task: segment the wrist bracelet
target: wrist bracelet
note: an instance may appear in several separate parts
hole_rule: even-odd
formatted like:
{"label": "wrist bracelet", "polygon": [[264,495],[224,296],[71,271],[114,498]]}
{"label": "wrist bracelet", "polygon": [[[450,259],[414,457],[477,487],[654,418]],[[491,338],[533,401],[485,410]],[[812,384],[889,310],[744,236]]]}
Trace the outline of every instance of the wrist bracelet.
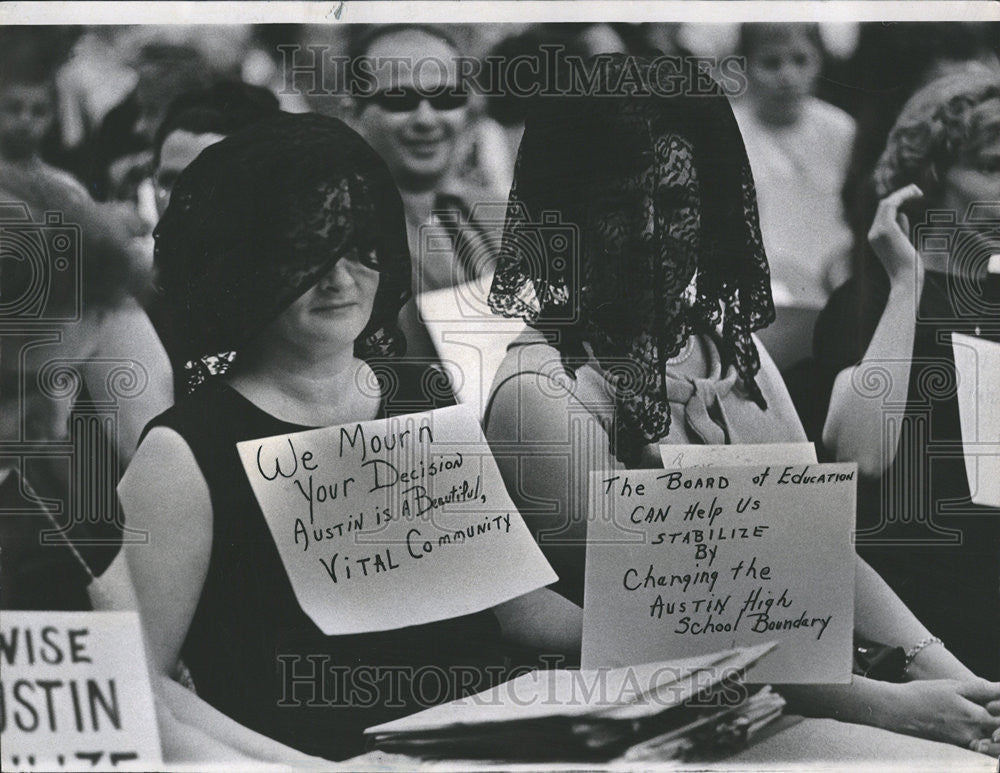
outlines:
{"label": "wrist bracelet", "polygon": [[905,660],[904,671],[909,668],[916,656],[925,648],[934,644],[943,644],[942,638],[935,636],[928,636],[915,644],[905,653]]}

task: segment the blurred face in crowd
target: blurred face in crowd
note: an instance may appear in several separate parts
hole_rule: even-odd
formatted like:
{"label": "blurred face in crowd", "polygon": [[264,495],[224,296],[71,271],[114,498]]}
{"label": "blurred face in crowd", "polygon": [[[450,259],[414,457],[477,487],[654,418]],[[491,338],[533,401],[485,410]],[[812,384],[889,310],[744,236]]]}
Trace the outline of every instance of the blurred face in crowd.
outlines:
{"label": "blurred face in crowd", "polygon": [[6,335],[0,347],[0,443],[60,441],[68,436],[70,413],[76,390],[63,388],[73,384],[74,377],[65,378],[65,373],[74,371],[72,367],[58,367],[61,361],[85,358],[91,351],[96,339],[95,327],[90,324],[60,325],[63,341],[39,345],[38,336]]}
{"label": "blurred face in crowd", "polygon": [[377,269],[360,261],[356,253],[343,256],[326,275],[300,297],[269,325],[261,336],[272,345],[298,347],[306,346],[313,350],[343,349],[352,347],[370,320],[379,281],[379,273]]}
{"label": "blurred face in crowd", "polygon": [[204,79],[204,72],[198,70],[201,65],[196,52],[192,50],[187,60],[151,61],[140,60],[135,66],[138,77],[134,94],[138,113],[133,129],[134,134],[143,139],[150,148],[153,144],[156,133],[172,100],[181,93],[201,87]]}
{"label": "blurred face in crowd", "polygon": [[195,133],[180,129],[168,134],[161,147],[159,161],[153,177],[156,196],[156,204],[158,215],[162,217],[169,203],[171,191],[178,176],[205,148],[224,139],[224,135],[216,133]]}
{"label": "blurred face in crowd", "polygon": [[[989,215],[1000,220],[1000,99],[992,99],[974,108],[973,123],[974,128],[970,133],[968,148],[961,155],[957,162],[946,171],[942,178],[941,207],[956,212],[961,220],[972,203],[990,203]],[[992,223],[986,223],[987,230],[992,230]]]}
{"label": "blurred face in crowd", "polygon": [[754,33],[755,43],[747,55],[747,71],[749,86],[760,119],[774,124],[791,123],[798,119],[805,99],[812,91],[821,66],[821,52],[810,38],[807,28],[800,25],[787,25],[767,24]]}
{"label": "blurred face in crowd", "polygon": [[30,159],[37,153],[44,137],[52,124],[53,116],[52,91],[48,84],[11,83],[4,87],[0,99],[0,149],[7,160],[13,161]]}
{"label": "blurred face in crowd", "polygon": [[[366,54],[374,60],[380,57],[401,57],[402,64],[377,68],[375,76],[375,97],[358,99],[358,128],[366,139],[385,160],[397,183],[405,191],[429,190],[438,185],[451,170],[455,162],[461,136],[468,123],[468,107],[465,99],[448,93],[458,84],[455,50],[445,42],[422,30],[405,30],[374,39]],[[406,95],[394,96],[384,93],[390,89],[402,89]],[[418,99],[414,87],[423,95],[444,95]]]}

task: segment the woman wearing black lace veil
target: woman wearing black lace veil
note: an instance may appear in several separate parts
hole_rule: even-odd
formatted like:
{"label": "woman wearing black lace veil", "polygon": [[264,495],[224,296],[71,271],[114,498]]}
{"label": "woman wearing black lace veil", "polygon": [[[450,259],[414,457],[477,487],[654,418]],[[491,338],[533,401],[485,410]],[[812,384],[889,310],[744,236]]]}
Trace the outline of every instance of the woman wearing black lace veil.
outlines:
{"label": "woman wearing black lace veil", "polygon": [[[524,318],[529,329],[510,346],[494,382],[483,423],[510,492],[561,580],[554,588],[570,603],[582,604],[586,535],[586,487],[591,469],[662,467],[657,445],[801,442],[806,437],[776,368],[752,333],[773,321],[768,268],[760,237],[753,183],[742,141],[726,97],[694,78],[678,78],[679,70],[618,56],[596,79],[601,96],[540,98],[529,109],[512,190],[506,230],[489,303],[497,313]],[[856,677],[854,685],[786,689],[801,710],[967,745],[991,735],[999,722],[985,706],[1000,697],[1000,687],[978,680],[943,648],[929,648],[909,665],[910,683],[892,684]],[[864,637],[909,649],[929,634],[870,567],[858,561],[855,629]]]}
{"label": "woman wearing black lace veil", "polygon": [[[448,683],[446,676],[500,662],[498,622],[491,611],[395,631],[327,637],[302,610],[235,449],[238,441],[443,407],[454,402],[436,370],[400,361],[405,345],[395,320],[409,293],[411,271],[401,199],[382,160],[358,135],[337,120],[313,115],[282,115],[231,136],[205,150],[179,177],[169,206],[155,233],[163,302],[175,333],[171,361],[187,363],[176,381],[190,392],[151,423],[119,490],[128,524],[150,534],[148,545],[130,547],[127,555],[156,670],[162,680],[182,657],[200,697],[222,715],[207,710],[206,729],[245,753],[275,761],[295,762],[298,758],[244,728],[310,754],[338,760],[362,752],[362,729],[459,694],[470,686]],[[423,668],[433,668],[444,680],[429,699],[413,681]],[[302,673],[316,673],[316,682],[302,685]]]}

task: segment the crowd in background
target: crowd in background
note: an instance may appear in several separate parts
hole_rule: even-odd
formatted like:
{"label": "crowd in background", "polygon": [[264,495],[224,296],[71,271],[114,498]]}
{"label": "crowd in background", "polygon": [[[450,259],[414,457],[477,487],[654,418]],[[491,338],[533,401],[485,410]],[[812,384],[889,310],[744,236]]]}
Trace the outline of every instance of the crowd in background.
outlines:
{"label": "crowd in background", "polygon": [[[828,458],[852,459],[874,480],[892,466],[877,462],[843,414],[862,415],[844,394],[842,373],[881,343],[878,323],[891,308],[887,288],[898,286],[893,253],[871,237],[888,196],[910,184],[934,193],[944,182],[908,169],[931,119],[913,107],[911,134],[890,134],[909,98],[934,83],[928,99],[996,103],[1000,70],[1000,31],[993,25],[896,23],[849,25],[542,24],[360,27],[297,25],[186,27],[9,28],[0,32],[0,202],[24,202],[35,222],[54,209],[84,226],[84,312],[55,349],[37,350],[37,360],[9,357],[19,342],[6,342],[0,364],[0,439],[28,443],[67,438],[72,411],[102,387],[87,379],[86,362],[131,359],[141,363],[146,378],[141,396],[123,401],[116,435],[100,439],[122,470],[133,455],[143,427],[189,388],[227,367],[225,352],[212,361],[187,362],[185,331],[160,303],[159,283],[175,266],[158,265],[152,233],[168,208],[175,180],[204,149],[281,111],[336,116],[355,129],[384,160],[402,197],[416,295],[484,281],[488,292],[502,221],[482,217],[476,205],[506,201],[515,172],[528,98],[508,94],[421,94],[381,73],[373,75],[373,96],[360,99],[348,78],[310,89],[316,75],[301,65],[311,47],[347,57],[538,57],[552,44],[583,57],[606,53],[737,58],[746,88],[730,96],[752,169],[777,320],[761,337],[773,353],[805,431]],[[42,603],[45,589],[81,587],[52,575],[50,564],[25,562],[23,570],[5,560],[3,592],[3,606],[84,608],[88,601],[68,593]],[[0,464],[0,506],[26,513],[31,502],[66,500],[66,471],[39,465],[31,470]],[[906,585],[925,557],[897,570],[897,556],[877,566],[931,630],[951,625],[939,613],[962,588],[946,587],[933,608],[921,609],[922,592]],[[979,573],[965,585],[995,601],[998,596],[996,556],[955,555],[933,568],[942,583],[964,566]],[[58,356],[83,363],[84,385],[68,400],[43,394],[38,382],[46,360]],[[956,649],[977,674],[998,679],[1000,620],[985,604],[984,645]],[[399,313],[410,356],[431,362],[439,355],[415,299]],[[115,552],[84,549],[84,581],[105,571]],[[976,117],[980,155],[997,143],[999,118]],[[12,294],[27,279],[11,259],[0,262],[2,288]],[[915,350],[913,337],[886,343],[878,354],[908,359]],[[1000,202],[996,171],[973,193]],[[24,521],[19,545],[29,545],[38,528]],[[972,625],[984,605],[975,599],[963,613]],[[454,87],[455,72],[442,71],[433,86]],[[911,195],[892,210],[914,213]],[[884,289],[872,315],[864,304]],[[384,97],[386,90],[403,85],[403,96]],[[878,507],[875,489],[861,509]],[[448,248],[431,252],[437,235]]]}
{"label": "crowd in background", "polygon": [[[580,56],[611,52],[740,57],[746,68],[746,90],[733,99],[754,169],[777,303],[818,309],[864,255],[864,237],[874,210],[869,176],[899,110],[916,88],[959,67],[997,68],[996,30],[988,25],[907,23],[849,25],[770,25],[612,24],[462,25],[447,26],[448,42],[414,51],[421,56],[514,57],[539,54],[546,46],[559,45]],[[395,35],[367,45],[359,28],[304,25],[238,25],[222,27],[121,27],[8,29],[4,34],[4,162],[85,190],[98,202],[113,202],[139,236],[150,232],[158,217],[154,176],[159,158],[157,133],[172,101],[218,83],[241,83],[271,91],[281,109],[293,112],[315,111],[371,127],[367,135],[383,156],[402,153],[392,117],[365,111],[348,94],[350,83],[328,75],[317,89],[315,75],[303,66],[311,47],[322,46],[323,56],[407,56],[408,36]],[[504,199],[510,186],[523,115],[523,96],[473,93],[468,103],[441,112],[453,151],[443,158],[449,183],[473,185],[475,194]]]}
{"label": "crowd in background", "polygon": [[[523,124],[525,98],[505,91],[471,95],[460,104],[408,110],[352,97],[347,77],[312,72],[302,64],[321,56],[538,57],[551,45],[582,57],[600,53],[665,54],[722,59],[735,54],[745,74],[744,86],[730,93],[753,168],[776,305],[785,311],[764,339],[787,380],[810,437],[820,438],[826,402],[809,397],[822,385],[810,360],[812,326],[833,291],[852,275],[884,279],[866,239],[877,202],[871,175],[902,105],[918,88],[951,71],[998,69],[997,30],[988,24],[707,25],[659,24],[450,25],[438,37],[347,26],[278,25],[10,28],[3,33],[3,91],[0,106],[0,163],[7,174],[100,203],[102,212],[133,237],[138,270],[152,268],[152,231],[168,200],[171,181],[204,147],[272,110],[321,113],[344,119],[360,131],[392,167],[406,204],[411,251],[419,252],[419,229],[437,225],[447,237],[480,243],[481,249],[454,249],[460,267],[417,255],[413,279],[418,293],[476,277],[490,262],[490,245],[498,236],[496,223],[470,217],[475,203],[506,201]],[[435,356],[413,303],[403,313],[412,356]],[[459,236],[449,223],[456,220],[467,226]]]}

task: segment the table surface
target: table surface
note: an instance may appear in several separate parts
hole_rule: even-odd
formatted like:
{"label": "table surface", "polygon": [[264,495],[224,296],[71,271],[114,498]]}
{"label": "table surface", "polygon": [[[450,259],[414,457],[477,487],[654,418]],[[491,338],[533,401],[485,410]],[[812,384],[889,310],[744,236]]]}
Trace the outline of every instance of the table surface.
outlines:
{"label": "table surface", "polygon": [[[997,761],[987,756],[954,746],[910,737],[867,726],[842,723],[831,719],[815,719],[787,716],[779,719],[774,732],[766,732],[746,749],[721,761],[684,764],[673,761],[664,762],[662,768],[706,771],[769,770],[840,770],[846,767],[860,770],[941,771],[971,771],[993,773],[997,770]],[[501,770],[508,771],[551,770],[558,771],[603,769],[618,770],[658,767],[655,762],[629,763],[614,762],[597,765],[590,763],[516,763],[474,760],[426,761],[404,755],[373,752],[346,761],[345,767],[357,771],[432,770]]]}

